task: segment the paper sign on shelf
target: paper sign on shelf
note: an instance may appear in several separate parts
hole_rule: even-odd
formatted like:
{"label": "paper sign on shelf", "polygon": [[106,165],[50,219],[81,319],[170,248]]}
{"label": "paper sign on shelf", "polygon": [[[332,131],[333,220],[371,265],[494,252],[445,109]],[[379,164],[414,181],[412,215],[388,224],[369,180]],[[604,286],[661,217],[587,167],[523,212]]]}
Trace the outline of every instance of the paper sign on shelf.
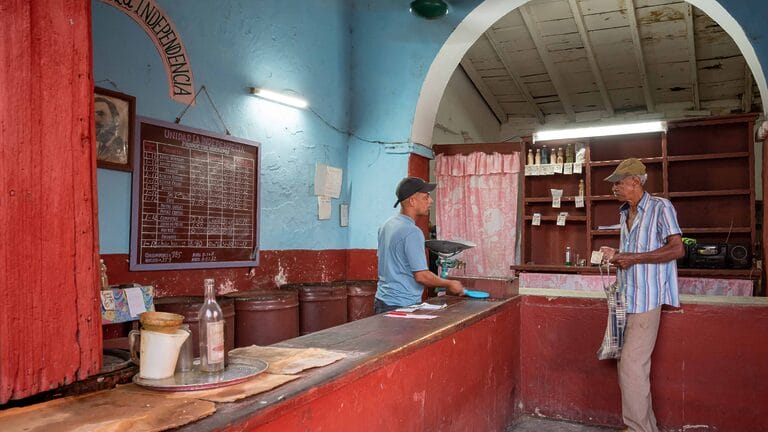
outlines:
{"label": "paper sign on shelf", "polygon": [[340,194],[343,170],[340,168],[329,166],[318,162],[316,163],[315,184],[315,195],[335,198],[339,198]]}
{"label": "paper sign on shelf", "polygon": [[578,195],[574,197],[575,203],[575,207],[578,208],[583,208],[584,206],[584,196]]}
{"label": "paper sign on shelf", "polygon": [[565,163],[563,166],[563,174],[572,174],[573,172],[573,163]]}
{"label": "paper sign on shelf", "polygon": [[562,174],[563,172],[563,164],[550,164],[551,170],[552,168],[553,173],[558,173]]}
{"label": "paper sign on shelf", "polygon": [[580,163],[574,163],[573,166],[573,173],[577,173],[578,174],[582,173],[582,164]]}
{"label": "paper sign on shelf", "polygon": [[534,213],[532,216],[532,225],[535,226],[540,226],[541,224],[541,214],[539,213]]}
{"label": "paper sign on shelf", "polygon": [[552,197],[552,207],[555,208],[560,208],[561,206],[561,198],[563,193],[563,189],[550,189]]}
{"label": "paper sign on shelf", "polygon": [[558,215],[556,225],[561,226],[565,226],[565,224],[568,214],[568,212],[560,212]]}

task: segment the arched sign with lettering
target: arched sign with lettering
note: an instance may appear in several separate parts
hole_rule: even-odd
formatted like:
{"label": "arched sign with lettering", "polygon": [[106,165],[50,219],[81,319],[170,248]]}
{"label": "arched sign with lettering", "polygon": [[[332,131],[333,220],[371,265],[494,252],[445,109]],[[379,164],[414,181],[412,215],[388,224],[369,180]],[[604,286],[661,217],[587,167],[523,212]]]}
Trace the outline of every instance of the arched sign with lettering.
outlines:
{"label": "arched sign with lettering", "polygon": [[124,12],[141,26],[153,42],[161,56],[169,82],[169,97],[175,101],[186,105],[193,104],[194,94],[194,84],[192,71],[186,49],[173,23],[163,10],[158,6],[155,0],[101,0],[102,2],[110,5]]}

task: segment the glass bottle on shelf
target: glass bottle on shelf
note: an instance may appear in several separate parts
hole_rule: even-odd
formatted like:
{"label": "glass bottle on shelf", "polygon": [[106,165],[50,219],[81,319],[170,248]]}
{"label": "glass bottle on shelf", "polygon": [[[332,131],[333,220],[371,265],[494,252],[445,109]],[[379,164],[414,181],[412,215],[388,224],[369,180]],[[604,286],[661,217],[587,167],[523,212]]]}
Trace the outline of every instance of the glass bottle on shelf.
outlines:
{"label": "glass bottle on shelf", "polygon": [[564,163],[564,158],[562,146],[557,149],[556,163],[560,164]]}
{"label": "glass bottle on shelf", "polygon": [[574,161],[574,155],[573,146],[572,144],[568,144],[565,151],[565,163],[573,163]]}
{"label": "glass bottle on shelf", "polygon": [[549,162],[548,154],[548,150],[546,145],[543,145],[542,147],[541,162],[543,164],[548,164]]}
{"label": "glass bottle on shelf", "polygon": [[571,250],[570,246],[567,246],[565,252],[565,264],[566,266],[570,266],[572,265],[571,256]]}
{"label": "glass bottle on shelf", "polygon": [[579,180],[578,191],[578,195],[583,197],[585,193],[585,187],[584,180],[582,179]]}
{"label": "glass bottle on shelf", "polygon": [[541,163],[541,150],[539,149],[536,150],[535,159],[535,165],[540,165]]}
{"label": "glass bottle on shelf", "polygon": [[549,164],[553,164],[557,163],[556,151],[557,151],[555,147],[553,147],[550,150]]}
{"label": "glass bottle on shelf", "polygon": [[213,279],[205,279],[204,283],[205,289],[205,300],[199,311],[198,317],[199,325],[200,367],[200,371],[207,372],[220,372],[224,370],[225,366],[224,323],[224,319],[222,311],[215,298],[215,287]]}
{"label": "glass bottle on shelf", "polygon": [[100,280],[101,290],[109,290],[110,286],[108,280],[107,271],[107,267],[103,259],[100,259]]}
{"label": "glass bottle on shelf", "polygon": [[533,165],[534,163],[534,159],[533,150],[529,148],[528,150],[527,159],[527,165]]}

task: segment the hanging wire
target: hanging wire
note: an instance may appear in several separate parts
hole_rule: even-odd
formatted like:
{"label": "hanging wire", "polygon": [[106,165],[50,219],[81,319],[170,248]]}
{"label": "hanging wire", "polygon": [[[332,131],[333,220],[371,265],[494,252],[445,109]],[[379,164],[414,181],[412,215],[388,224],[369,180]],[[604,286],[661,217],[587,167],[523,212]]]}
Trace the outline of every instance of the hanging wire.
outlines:
{"label": "hanging wire", "polygon": [[208,99],[213,109],[224,128],[225,134],[229,136],[231,134],[223,119],[206,88],[203,84],[195,94],[192,100],[182,111],[179,116],[175,118],[175,123],[179,124],[184,115],[191,105],[195,103],[197,97],[202,90]]}
{"label": "hanging wire", "polygon": [[390,141],[370,140],[359,136],[355,134],[350,131],[340,129],[323,118],[320,114],[310,107],[306,108],[320,119],[324,123],[329,127],[334,130],[340,133],[345,135],[354,137],[362,141],[377,144],[409,144],[409,141]]}

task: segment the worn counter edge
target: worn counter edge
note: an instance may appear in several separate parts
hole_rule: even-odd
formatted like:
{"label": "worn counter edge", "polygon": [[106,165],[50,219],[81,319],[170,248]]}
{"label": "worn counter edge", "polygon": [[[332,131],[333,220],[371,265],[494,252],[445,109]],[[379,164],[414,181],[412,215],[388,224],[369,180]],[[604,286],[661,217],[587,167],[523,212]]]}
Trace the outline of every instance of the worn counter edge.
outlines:
{"label": "worn counter edge", "polygon": [[[763,306],[768,305],[768,297],[717,296],[707,296],[684,294],[680,294],[680,300],[681,304],[738,305],[756,305]],[[604,299],[606,295],[602,292],[596,291],[584,291],[543,288],[519,288],[519,295],[551,297],[590,298],[600,299]]]}
{"label": "worn counter edge", "polygon": [[[326,367],[304,371],[301,378],[272,390],[231,403],[218,403],[216,414],[178,429],[191,432],[217,430],[247,430],[269,422],[289,411],[324,396],[358,379],[390,364],[428,345],[453,334],[498,312],[503,307],[515,302],[519,296],[507,299],[473,300],[450,298],[449,307],[435,313],[448,319],[418,320],[392,318],[378,315],[285,341],[274,345],[293,348],[321,348],[348,353],[349,357]],[[365,338],[377,330],[387,332],[395,329],[392,341],[377,339],[371,349],[363,351],[352,349],[347,345],[363,346],[372,342]],[[413,326],[409,335],[401,329],[407,325]]]}

